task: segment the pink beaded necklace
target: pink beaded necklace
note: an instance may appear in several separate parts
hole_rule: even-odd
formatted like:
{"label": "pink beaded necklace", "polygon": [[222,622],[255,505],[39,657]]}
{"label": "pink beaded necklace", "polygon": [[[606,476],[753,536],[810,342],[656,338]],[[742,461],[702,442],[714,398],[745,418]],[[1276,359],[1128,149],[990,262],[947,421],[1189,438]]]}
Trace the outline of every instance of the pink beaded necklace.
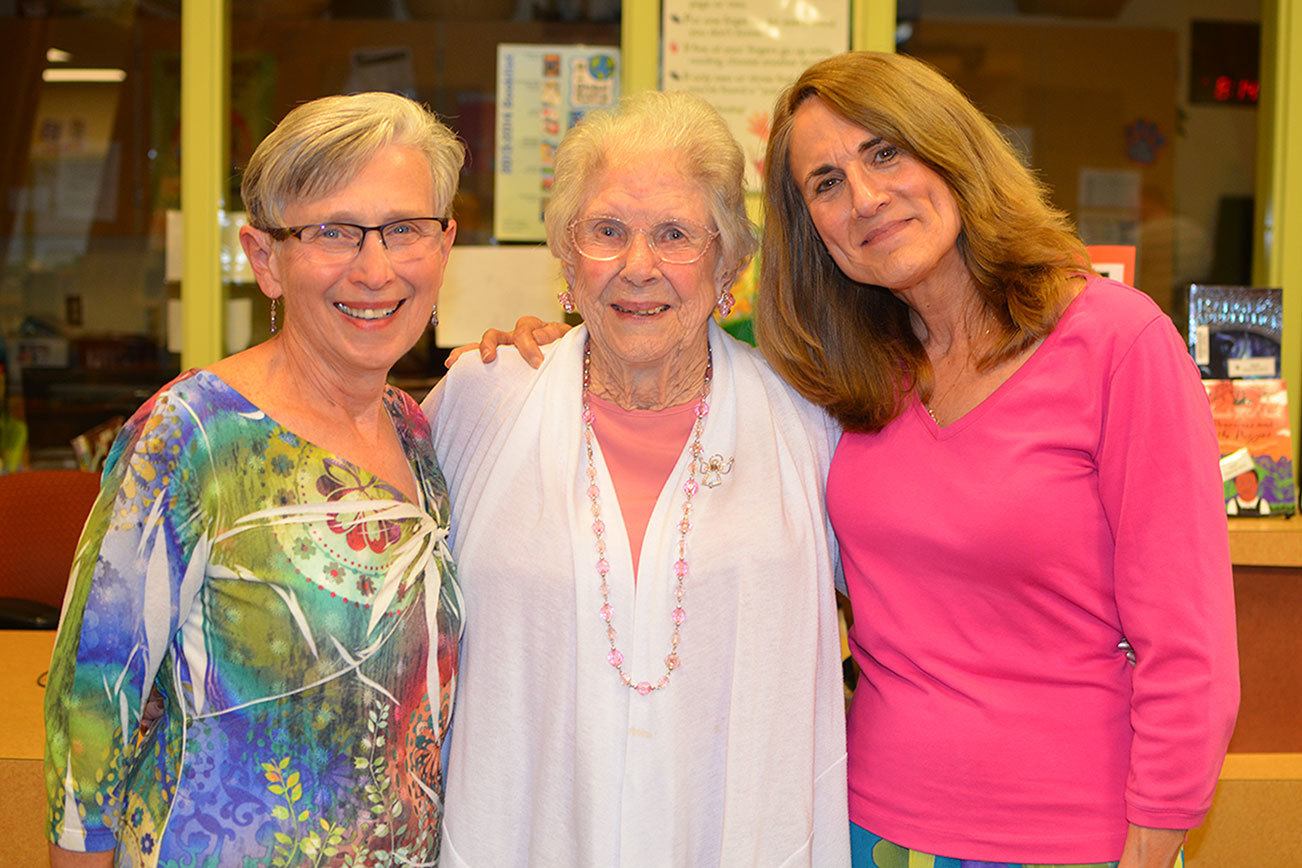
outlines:
{"label": "pink beaded necklace", "polygon": [[681,627],[686,617],[684,602],[688,562],[686,558],[686,538],[691,526],[692,500],[701,487],[697,477],[702,455],[701,435],[709,406],[707,402],[712,378],[712,355],[707,346],[707,361],[701,395],[696,406],[690,449],[691,456],[687,478],[682,487],[685,496],[682,517],[678,525],[678,556],[673,568],[676,579],[675,606],[671,612],[672,629],[670,649],[664,660],[665,671],[656,682],[633,680],[624,669],[624,656],[616,644],[617,634],[613,625],[614,611],[609,599],[607,547],[604,537],[605,526],[601,516],[600,499],[594,455],[593,413],[589,405],[591,352],[590,344],[585,344],[583,363],[582,418],[587,461],[588,496],[590,501],[597,558],[596,569],[600,579],[599,590],[603,601],[598,613],[606,626],[606,633],[610,648],[606,660],[616,671],[622,684],[644,696],[667,687],[672,672],[681,666],[678,651],[681,639]]}

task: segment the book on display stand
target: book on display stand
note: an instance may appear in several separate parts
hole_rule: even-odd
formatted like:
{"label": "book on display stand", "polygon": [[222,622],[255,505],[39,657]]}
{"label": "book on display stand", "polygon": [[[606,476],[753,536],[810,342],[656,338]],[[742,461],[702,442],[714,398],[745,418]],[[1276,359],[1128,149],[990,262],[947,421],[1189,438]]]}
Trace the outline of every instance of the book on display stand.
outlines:
{"label": "book on display stand", "polygon": [[1205,379],[1203,383],[1209,399],[1221,455],[1221,471],[1227,515],[1244,517],[1294,514],[1297,498],[1293,462],[1293,446],[1289,422],[1287,391],[1283,379],[1264,378],[1260,379]]}
{"label": "book on display stand", "polygon": [[1188,345],[1201,374],[1211,407],[1220,449],[1226,513],[1231,516],[1291,515],[1297,511],[1297,492],[1286,385],[1281,376],[1283,300],[1280,288],[1195,283],[1189,286]]}
{"label": "book on display stand", "polygon": [[1201,284],[1189,285],[1189,347],[1204,379],[1278,378],[1281,374],[1280,367],[1282,335],[1282,290],[1274,288]]}

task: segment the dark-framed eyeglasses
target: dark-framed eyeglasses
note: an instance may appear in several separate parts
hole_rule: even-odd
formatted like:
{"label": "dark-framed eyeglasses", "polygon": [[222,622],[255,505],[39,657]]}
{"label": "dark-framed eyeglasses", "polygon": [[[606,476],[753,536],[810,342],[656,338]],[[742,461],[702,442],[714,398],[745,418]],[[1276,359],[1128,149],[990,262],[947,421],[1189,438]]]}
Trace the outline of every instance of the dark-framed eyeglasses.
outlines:
{"label": "dark-framed eyeglasses", "polygon": [[416,259],[427,254],[435,241],[446,232],[451,218],[439,217],[400,218],[374,227],[342,222],[313,223],[290,227],[269,227],[262,229],[278,241],[294,236],[314,258],[332,261],[342,261],[356,256],[363,246],[367,233],[375,231],[393,261]]}
{"label": "dark-framed eyeglasses", "polygon": [[626,254],[637,232],[643,234],[651,251],[667,264],[690,264],[701,258],[719,233],[692,221],[677,218],[665,220],[647,228],[631,227],[622,220],[612,216],[594,216],[573,221],[568,228],[576,250],[585,257],[597,261],[609,261]]}

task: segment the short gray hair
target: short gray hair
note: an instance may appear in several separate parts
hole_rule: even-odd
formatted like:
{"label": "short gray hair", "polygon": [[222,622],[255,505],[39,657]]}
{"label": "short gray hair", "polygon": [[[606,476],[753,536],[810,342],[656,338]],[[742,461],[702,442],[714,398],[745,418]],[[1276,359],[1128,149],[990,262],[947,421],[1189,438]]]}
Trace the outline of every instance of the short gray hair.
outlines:
{"label": "short gray hair", "polygon": [[594,191],[589,189],[592,180],[605,166],[661,153],[673,154],[687,177],[700,183],[706,193],[712,217],[720,233],[721,262],[728,271],[740,271],[756,250],[757,241],[745,207],[743,154],[719,113],[704,98],[682,91],[648,91],[624,98],[616,108],[591,113],[567,133],[557,151],[552,195],[544,214],[549,247],[560,261],[573,263],[575,252],[567,229]]}
{"label": "short gray hair", "polygon": [[427,108],[405,97],[380,91],[352,95],[322,97],[295,107],[258,146],[243,173],[241,193],[252,226],[266,229],[282,225],[284,208],[292,201],[321,197],[347,183],[377,152],[390,145],[416,148],[427,158],[435,191],[435,216],[450,216],[466,151],[462,141]]}

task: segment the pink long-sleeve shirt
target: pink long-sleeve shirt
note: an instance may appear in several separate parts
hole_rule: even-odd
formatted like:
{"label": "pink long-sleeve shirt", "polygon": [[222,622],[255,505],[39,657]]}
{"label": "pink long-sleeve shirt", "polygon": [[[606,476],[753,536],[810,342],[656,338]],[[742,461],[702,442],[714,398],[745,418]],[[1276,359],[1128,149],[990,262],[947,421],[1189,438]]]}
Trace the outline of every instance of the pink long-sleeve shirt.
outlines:
{"label": "pink long-sleeve shirt", "polygon": [[[1142,293],[1114,282],[1091,278],[1050,335],[1017,372],[969,414],[940,429],[917,400],[878,434],[845,434],[832,462],[827,495],[855,616],[849,644],[862,672],[848,721],[851,820],[890,841],[939,855],[984,860],[1070,863],[1115,860],[1121,852],[1128,823],[1163,828],[1193,828],[1207,811],[1237,710],[1238,683],[1232,586],[1215,437],[1197,371],[1168,318]],[[1125,637],[1135,649],[1134,667],[1117,645]]]}

